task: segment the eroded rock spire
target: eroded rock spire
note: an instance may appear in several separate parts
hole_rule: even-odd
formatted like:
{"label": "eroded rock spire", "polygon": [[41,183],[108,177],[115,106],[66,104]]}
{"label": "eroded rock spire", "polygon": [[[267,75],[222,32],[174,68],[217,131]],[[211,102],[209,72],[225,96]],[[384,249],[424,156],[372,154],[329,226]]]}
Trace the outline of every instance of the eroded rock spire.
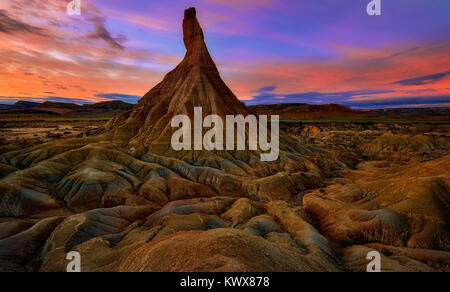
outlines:
{"label": "eroded rock spire", "polygon": [[204,34],[202,29],[196,17],[196,8],[190,8],[185,10],[183,24],[183,38],[185,46],[187,51],[186,56],[183,63],[189,66],[197,65],[203,67],[201,68],[217,71],[217,69],[212,59],[205,43]]}
{"label": "eroded rock spire", "polygon": [[196,17],[196,8],[189,8],[184,12],[183,31],[184,35],[183,39],[186,47],[186,54],[178,66],[166,75],[162,82],[157,85],[142,98],[137,106],[129,114],[117,116],[108,124],[108,128],[113,130],[114,139],[119,139],[128,143],[131,150],[138,149],[138,154],[163,148],[165,156],[179,156],[179,153],[170,153],[170,143],[173,131],[170,125],[172,117],[183,114],[193,118],[194,107],[201,107],[205,116],[213,114],[223,117],[227,115],[242,115],[247,116],[249,112],[245,105],[241,102],[237,98],[223,81],[206,45],[203,31]]}
{"label": "eroded rock spire", "polygon": [[188,52],[192,52],[196,48],[204,44],[204,36],[203,31],[196,17],[196,8],[190,8],[185,11],[185,16],[183,22],[183,33],[185,46]]}

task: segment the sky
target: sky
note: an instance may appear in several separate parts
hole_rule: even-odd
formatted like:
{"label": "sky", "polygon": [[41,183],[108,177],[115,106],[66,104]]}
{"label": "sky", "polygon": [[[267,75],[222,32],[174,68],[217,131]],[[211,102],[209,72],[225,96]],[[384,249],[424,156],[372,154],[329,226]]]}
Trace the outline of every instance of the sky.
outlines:
{"label": "sky", "polygon": [[195,5],[199,20],[205,32],[206,42],[223,78],[239,99],[249,105],[283,103],[300,103],[317,104],[336,103],[358,108],[415,107],[450,106],[450,0],[382,0],[382,16],[369,16],[365,10],[370,0],[135,0],[81,0],[81,16],[68,16],[66,7],[71,0],[0,0],[0,104],[9,104],[19,101],[92,103],[113,100],[135,103],[181,61],[185,53],[182,37],[183,10]]}

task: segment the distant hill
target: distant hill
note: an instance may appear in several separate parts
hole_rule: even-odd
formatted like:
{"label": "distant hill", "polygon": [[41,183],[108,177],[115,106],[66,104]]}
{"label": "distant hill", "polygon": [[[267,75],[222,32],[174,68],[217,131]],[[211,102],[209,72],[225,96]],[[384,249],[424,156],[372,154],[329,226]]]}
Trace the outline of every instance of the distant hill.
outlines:
{"label": "distant hill", "polygon": [[81,108],[82,106],[72,103],[51,102],[48,101],[43,103],[42,103],[35,106],[34,108],[37,109],[73,109],[73,110]]}
{"label": "distant hill", "polygon": [[35,102],[22,101],[18,101],[13,105],[9,108],[14,109],[29,109],[33,108],[38,105],[40,104]]}
{"label": "distant hill", "polygon": [[84,117],[112,117],[123,112],[131,110],[134,105],[120,101],[110,101],[92,104],[79,105],[73,103],[51,102],[38,103],[32,102],[20,101],[12,105],[0,105],[0,117],[54,117],[56,116],[73,118]]}
{"label": "distant hill", "polygon": [[347,106],[338,104],[336,104],[312,105],[304,103],[283,103],[279,104],[257,105],[248,107],[252,110],[258,112],[262,111],[266,112],[279,113],[288,113],[297,112],[301,113],[308,112],[339,112],[350,113],[355,111]]}
{"label": "distant hill", "polygon": [[82,108],[89,109],[111,109],[122,110],[127,111],[132,109],[134,105],[132,104],[126,103],[122,101],[106,101],[108,102],[103,102],[92,104],[87,104],[82,106]]}
{"label": "distant hill", "polygon": [[321,113],[325,112],[342,113],[352,113],[356,112],[356,111],[346,106],[337,104],[315,105],[304,104],[298,103],[297,104],[293,103],[294,104],[283,104],[263,105],[249,106],[250,110],[259,114],[269,113],[278,115],[282,114],[305,113],[315,113],[319,112]]}
{"label": "distant hill", "polygon": [[302,120],[327,119],[378,119],[382,120],[386,119],[393,120],[397,119],[401,120],[405,119],[410,120],[447,120],[450,115],[450,108],[406,108],[384,109],[362,110],[355,110],[343,105],[336,104],[316,105],[299,104],[285,104],[263,105],[250,106],[249,108],[254,114],[261,115],[279,115],[281,119],[298,119]]}
{"label": "distant hill", "polygon": [[4,104],[0,104],[0,110],[6,109],[10,110],[14,110],[29,109],[33,108],[41,104],[36,102],[23,101],[19,101],[14,104],[10,105]]}

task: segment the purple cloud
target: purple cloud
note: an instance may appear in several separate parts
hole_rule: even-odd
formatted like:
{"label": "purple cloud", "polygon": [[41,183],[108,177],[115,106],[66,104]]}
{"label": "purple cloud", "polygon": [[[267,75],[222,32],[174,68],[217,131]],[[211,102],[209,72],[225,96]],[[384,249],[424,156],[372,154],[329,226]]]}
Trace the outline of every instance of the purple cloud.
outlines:
{"label": "purple cloud", "polygon": [[448,72],[444,72],[425,76],[422,76],[414,78],[403,80],[398,81],[393,83],[393,84],[397,84],[407,86],[413,86],[424,85],[437,82],[440,81],[446,77],[450,75],[450,71],[446,71]]}
{"label": "purple cloud", "polygon": [[27,24],[11,17],[7,14],[6,10],[0,9],[0,32],[6,33],[8,34],[12,34],[24,32],[36,34],[41,35],[43,35],[45,30],[44,29]]}
{"label": "purple cloud", "polygon": [[276,93],[272,92],[278,87],[273,86],[257,89],[258,95],[254,96],[253,99],[246,102],[249,105],[269,104],[286,103],[307,103],[312,104],[335,103],[341,103],[345,104],[353,98],[363,96],[372,96],[397,92],[393,90],[376,89],[358,90],[354,91],[334,92],[327,93],[315,92],[292,93],[288,94],[284,93]]}

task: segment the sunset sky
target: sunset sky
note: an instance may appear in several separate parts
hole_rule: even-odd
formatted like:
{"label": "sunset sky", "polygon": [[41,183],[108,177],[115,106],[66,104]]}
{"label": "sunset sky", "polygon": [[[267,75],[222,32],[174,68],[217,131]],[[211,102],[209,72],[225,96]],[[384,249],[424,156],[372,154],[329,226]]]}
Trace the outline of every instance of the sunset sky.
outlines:
{"label": "sunset sky", "polygon": [[20,100],[89,103],[118,99],[134,103],[161,80],[163,76],[180,62],[185,53],[181,26],[184,8],[196,6],[199,20],[205,32],[207,44],[225,81],[240,99],[250,105],[257,104],[296,102],[313,104],[338,103],[360,108],[450,106],[450,0],[382,0],[382,16],[367,16],[366,7],[370,0],[220,0],[82,0],[82,16],[67,16],[66,7],[70,0],[0,0],[0,104],[10,104]]}

